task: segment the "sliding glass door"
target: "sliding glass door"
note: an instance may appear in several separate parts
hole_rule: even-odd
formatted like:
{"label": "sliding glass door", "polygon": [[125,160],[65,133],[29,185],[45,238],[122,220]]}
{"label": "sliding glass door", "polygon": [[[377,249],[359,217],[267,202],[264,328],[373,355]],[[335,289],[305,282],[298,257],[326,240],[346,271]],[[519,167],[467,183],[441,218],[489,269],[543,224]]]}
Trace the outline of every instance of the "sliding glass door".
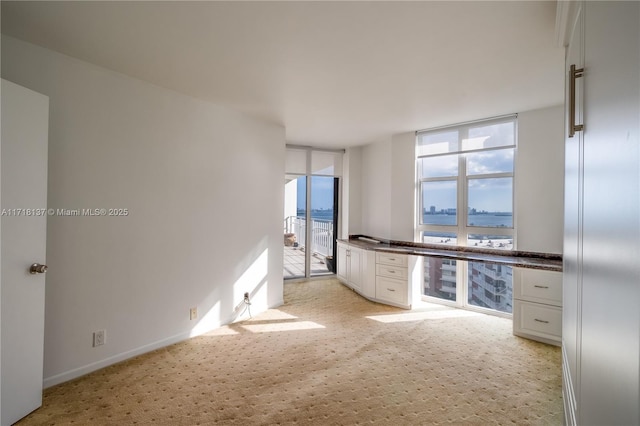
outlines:
{"label": "sliding glass door", "polygon": [[287,170],[292,172],[285,175],[284,248],[283,275],[285,279],[300,278],[335,274],[335,256],[338,221],[339,178],[333,174],[341,168],[342,152],[317,152],[307,148],[287,148]]}
{"label": "sliding glass door", "polygon": [[335,245],[337,218],[337,204],[335,187],[337,186],[338,178],[319,176],[311,176],[311,191],[310,238],[310,276],[324,275],[335,273]]}
{"label": "sliding glass door", "polygon": [[306,218],[307,214],[306,205],[307,196],[306,191],[306,176],[287,175],[285,179],[285,207],[284,230],[284,256],[283,275],[285,279],[298,278],[306,277],[306,257],[305,253],[306,233]]}

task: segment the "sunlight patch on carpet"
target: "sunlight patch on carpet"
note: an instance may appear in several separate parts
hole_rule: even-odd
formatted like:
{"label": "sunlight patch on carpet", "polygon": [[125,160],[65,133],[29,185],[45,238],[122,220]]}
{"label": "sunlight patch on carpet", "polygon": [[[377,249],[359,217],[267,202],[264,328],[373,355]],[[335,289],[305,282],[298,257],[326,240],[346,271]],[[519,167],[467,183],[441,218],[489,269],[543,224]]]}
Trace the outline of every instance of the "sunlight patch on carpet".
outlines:
{"label": "sunlight patch on carpet", "polygon": [[242,327],[250,332],[259,333],[273,332],[292,331],[296,331],[318,329],[324,329],[325,327],[312,321],[296,321],[292,322],[283,322],[263,324],[243,324]]}
{"label": "sunlight patch on carpet", "polygon": [[[262,320],[286,320],[297,319],[298,317],[294,315],[284,312],[278,309],[270,309],[264,312],[259,315]],[[247,322],[251,322],[253,320],[247,320]]]}
{"label": "sunlight patch on carpet", "polygon": [[383,323],[391,323],[415,321],[439,319],[481,316],[484,314],[458,309],[452,309],[450,310],[445,310],[421,312],[412,312],[396,314],[381,315],[367,316],[366,318]]}
{"label": "sunlight patch on carpet", "polygon": [[210,331],[203,334],[203,336],[220,336],[231,335],[235,335],[239,334],[238,332],[232,329],[227,326],[224,326]]}

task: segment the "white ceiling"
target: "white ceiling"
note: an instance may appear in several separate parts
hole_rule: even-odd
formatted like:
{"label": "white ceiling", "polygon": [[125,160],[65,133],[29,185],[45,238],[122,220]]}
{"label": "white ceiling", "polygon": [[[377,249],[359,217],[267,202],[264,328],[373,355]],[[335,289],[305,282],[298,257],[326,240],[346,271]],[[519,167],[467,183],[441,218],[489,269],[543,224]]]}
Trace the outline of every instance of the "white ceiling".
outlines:
{"label": "white ceiling", "polygon": [[289,143],[329,147],[345,147],[388,139],[391,134],[560,104],[563,99],[563,50],[554,44],[556,2],[398,2],[268,2],[150,2],[1,2],[1,32],[185,94],[223,105],[284,125]]}

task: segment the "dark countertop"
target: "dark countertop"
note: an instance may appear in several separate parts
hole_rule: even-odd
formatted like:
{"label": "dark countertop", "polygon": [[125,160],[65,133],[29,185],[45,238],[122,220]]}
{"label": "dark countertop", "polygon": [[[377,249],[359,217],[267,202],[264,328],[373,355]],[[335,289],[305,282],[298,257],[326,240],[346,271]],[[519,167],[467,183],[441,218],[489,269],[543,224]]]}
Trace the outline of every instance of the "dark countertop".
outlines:
{"label": "dark countertop", "polygon": [[[490,249],[472,247],[450,246],[380,239],[363,235],[351,235],[348,240],[339,240],[363,249],[383,252],[453,259],[467,261],[474,261],[518,267],[562,272],[562,256],[558,254]],[[380,241],[374,242],[368,240]]]}

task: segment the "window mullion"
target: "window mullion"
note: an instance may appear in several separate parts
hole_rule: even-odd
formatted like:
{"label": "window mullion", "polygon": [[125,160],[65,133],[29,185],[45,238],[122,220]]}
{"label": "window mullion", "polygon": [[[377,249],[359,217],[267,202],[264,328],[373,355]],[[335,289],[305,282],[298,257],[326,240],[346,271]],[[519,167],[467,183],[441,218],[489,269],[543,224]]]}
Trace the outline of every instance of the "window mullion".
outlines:
{"label": "window mullion", "polygon": [[[459,187],[458,196],[458,231],[457,242],[459,246],[467,246],[467,222],[466,218],[467,206],[467,163],[465,154],[459,154],[459,166],[458,183]],[[457,262],[456,275],[456,302],[458,306],[464,307],[468,298],[467,293],[467,279],[466,275],[467,265],[466,261]],[[464,127],[459,134],[460,138],[459,145],[462,146],[462,140],[468,137],[468,128]]]}
{"label": "window mullion", "polygon": [[[467,164],[465,155],[461,154],[459,155],[458,174],[458,231],[457,242],[459,246],[467,246],[466,226],[467,198],[467,180],[466,176],[467,172]],[[460,133],[460,142],[468,136],[468,129],[464,128]]]}
{"label": "window mullion", "polygon": [[[470,154],[482,152],[487,152],[503,150],[516,148],[516,145],[501,145],[501,146],[486,148],[471,149],[465,150],[459,150],[458,152],[461,154]],[[447,156],[451,155],[451,152],[441,152],[443,153],[417,155],[416,159],[439,157]]]}

